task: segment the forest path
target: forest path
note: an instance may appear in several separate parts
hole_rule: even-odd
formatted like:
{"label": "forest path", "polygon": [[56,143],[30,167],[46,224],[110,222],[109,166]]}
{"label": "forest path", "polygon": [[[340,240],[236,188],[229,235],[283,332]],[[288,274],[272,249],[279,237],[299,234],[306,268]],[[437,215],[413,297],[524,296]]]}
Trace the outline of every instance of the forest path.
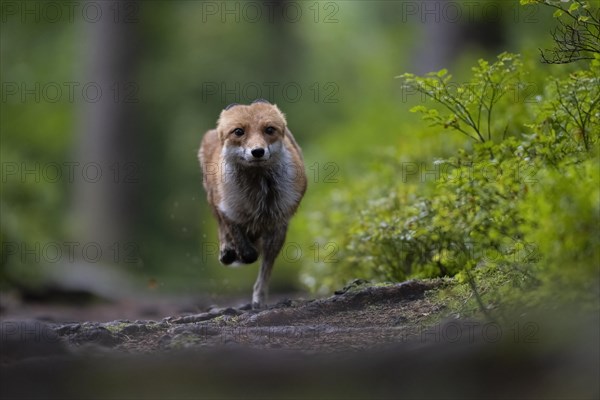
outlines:
{"label": "forest path", "polygon": [[0,398],[59,398],[63,399],[146,398],[190,399],[194,398],[349,399],[370,398],[598,398],[599,355],[598,316],[587,312],[567,323],[564,316],[536,320],[534,315],[524,315],[509,325],[463,318],[444,305],[439,296],[430,295],[447,283],[443,279],[380,285],[357,282],[326,298],[311,300],[286,300],[262,310],[252,310],[247,307],[211,309],[203,313],[173,316],[158,320],[59,323],[30,320],[4,320],[0,327]]}

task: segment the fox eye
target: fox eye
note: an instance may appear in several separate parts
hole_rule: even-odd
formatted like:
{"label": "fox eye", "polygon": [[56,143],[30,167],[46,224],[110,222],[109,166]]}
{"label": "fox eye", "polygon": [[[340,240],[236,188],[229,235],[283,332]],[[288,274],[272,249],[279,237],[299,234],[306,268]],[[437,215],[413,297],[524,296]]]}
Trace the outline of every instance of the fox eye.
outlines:
{"label": "fox eye", "polygon": [[275,133],[276,129],[274,127],[270,126],[269,126],[265,128],[265,133],[270,135]]}
{"label": "fox eye", "polygon": [[245,134],[244,130],[242,128],[236,128],[231,132],[234,134],[239,137]]}

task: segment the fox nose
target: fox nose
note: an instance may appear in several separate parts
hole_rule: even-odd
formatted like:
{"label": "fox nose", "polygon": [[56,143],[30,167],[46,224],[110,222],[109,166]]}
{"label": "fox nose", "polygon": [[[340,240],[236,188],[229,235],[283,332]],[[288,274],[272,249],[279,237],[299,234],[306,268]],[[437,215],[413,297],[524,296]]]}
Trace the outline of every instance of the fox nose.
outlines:
{"label": "fox nose", "polygon": [[251,149],[251,154],[256,158],[260,158],[264,156],[265,152],[266,151],[262,148],[256,148],[252,150]]}

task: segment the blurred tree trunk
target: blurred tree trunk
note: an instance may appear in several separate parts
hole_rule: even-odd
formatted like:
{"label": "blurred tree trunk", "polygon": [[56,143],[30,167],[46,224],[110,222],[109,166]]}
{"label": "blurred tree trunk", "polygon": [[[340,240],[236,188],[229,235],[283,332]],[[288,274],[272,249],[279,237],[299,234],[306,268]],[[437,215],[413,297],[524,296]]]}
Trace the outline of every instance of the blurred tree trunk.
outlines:
{"label": "blurred tree trunk", "polygon": [[[291,2],[287,0],[264,0],[265,5],[264,9],[273,9],[273,19],[267,24],[270,40],[264,45],[270,48],[269,53],[274,55],[267,64],[269,69],[267,76],[268,80],[275,80],[279,82],[283,82],[296,81],[296,76],[297,66],[301,65],[302,55],[301,41],[299,40],[294,31],[294,23],[292,22],[295,18],[294,11],[298,8],[305,9],[306,5],[303,6],[296,2]],[[266,99],[274,102],[277,99]]]}
{"label": "blurred tree trunk", "polygon": [[137,156],[137,149],[141,145],[136,121],[139,93],[135,79],[137,56],[137,2],[93,2],[103,12],[97,23],[83,22],[82,31],[81,80],[79,88],[88,85],[89,90],[84,92],[87,98],[80,105],[76,136],[75,158],[80,164],[75,175],[74,205],[73,210],[78,242],[83,243],[98,243],[103,253],[102,261],[117,262],[112,246],[123,246],[126,241],[130,242],[136,213],[141,169]]}
{"label": "blurred tree trunk", "polygon": [[417,53],[415,65],[416,73],[421,74],[446,68],[466,50],[479,47],[485,51],[495,53],[501,51],[505,41],[505,31],[502,17],[510,14],[509,10],[500,2],[478,3],[469,3],[451,2],[444,0],[432,0],[420,3],[419,16],[422,20],[423,36],[422,45]]}

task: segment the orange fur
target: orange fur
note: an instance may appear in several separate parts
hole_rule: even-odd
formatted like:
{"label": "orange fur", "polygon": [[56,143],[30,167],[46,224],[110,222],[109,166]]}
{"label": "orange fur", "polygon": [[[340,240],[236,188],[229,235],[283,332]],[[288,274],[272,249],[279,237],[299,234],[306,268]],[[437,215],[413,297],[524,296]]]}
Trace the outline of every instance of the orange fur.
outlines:
{"label": "orange fur", "polygon": [[247,105],[236,105],[222,111],[215,128],[204,135],[199,152],[199,157],[208,201],[219,224],[220,260],[223,264],[240,263],[253,263],[262,253],[262,263],[253,294],[253,307],[260,307],[266,299],[268,281],[275,260],[284,242],[289,221],[297,209],[306,189],[307,184],[301,150],[288,128],[285,117],[277,106],[262,101]]}

